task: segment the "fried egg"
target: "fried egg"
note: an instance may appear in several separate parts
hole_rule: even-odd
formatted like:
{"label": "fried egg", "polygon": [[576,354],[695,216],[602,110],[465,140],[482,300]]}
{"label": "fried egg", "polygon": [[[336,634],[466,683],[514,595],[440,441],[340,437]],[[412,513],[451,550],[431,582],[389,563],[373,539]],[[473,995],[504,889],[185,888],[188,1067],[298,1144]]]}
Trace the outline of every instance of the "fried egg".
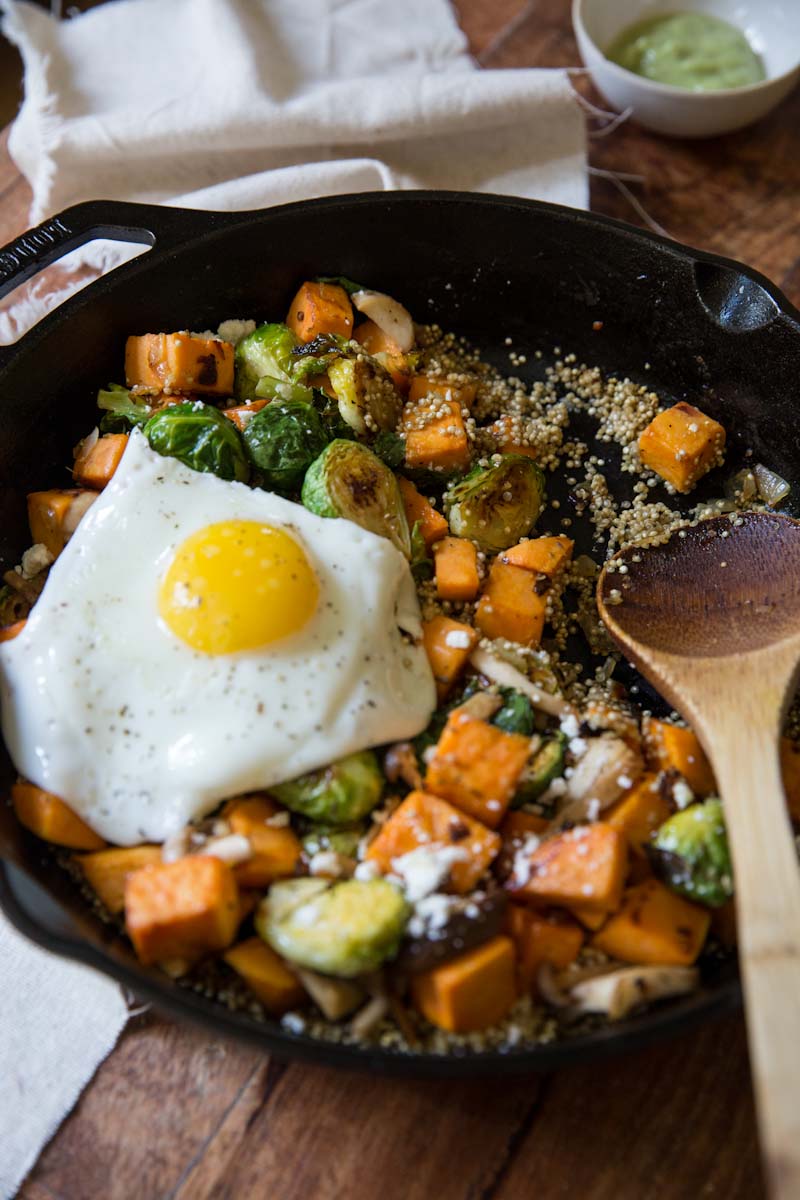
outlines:
{"label": "fried egg", "polygon": [[3,733],[16,767],[29,780],[61,797],[102,836],[121,845],[164,840],[192,820],[208,814],[223,798],[282,782],[361,749],[413,736],[425,728],[436,703],[435,687],[424,649],[415,587],[406,561],[389,541],[342,519],[323,519],[276,495],[197,472],[152,451],[143,435],[135,430],[111,483],[100,494],[55,564],[22,633],[1,646]]}

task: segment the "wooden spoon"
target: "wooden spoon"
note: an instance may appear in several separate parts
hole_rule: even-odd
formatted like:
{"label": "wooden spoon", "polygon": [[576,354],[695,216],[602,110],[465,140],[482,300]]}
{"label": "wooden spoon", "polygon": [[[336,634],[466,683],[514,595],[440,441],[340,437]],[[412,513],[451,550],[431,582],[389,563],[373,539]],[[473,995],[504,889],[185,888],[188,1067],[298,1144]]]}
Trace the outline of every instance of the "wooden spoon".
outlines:
{"label": "wooden spoon", "polygon": [[694,728],[713,766],[723,801],[734,867],[740,963],[744,981],[751,1060],[763,1151],[771,1195],[778,1200],[800,1199],[800,870],[782,785],[778,749],[779,732],[797,680],[800,661],[800,523],[775,514],[754,514],[708,519],[653,548],[624,550],[605,566],[598,583],[598,609],[610,633],[627,657]]}

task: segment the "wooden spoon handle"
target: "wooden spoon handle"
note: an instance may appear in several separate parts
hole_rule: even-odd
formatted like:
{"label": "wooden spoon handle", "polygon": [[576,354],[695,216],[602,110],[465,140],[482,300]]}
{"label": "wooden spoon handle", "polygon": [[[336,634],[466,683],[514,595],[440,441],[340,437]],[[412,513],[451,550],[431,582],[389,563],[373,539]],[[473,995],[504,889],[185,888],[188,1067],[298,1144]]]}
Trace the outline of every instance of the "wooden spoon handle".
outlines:
{"label": "wooden spoon handle", "polygon": [[770,1195],[776,1200],[796,1200],[800,1195],[800,868],[786,808],[777,749],[777,739],[750,705],[747,713],[729,714],[704,737],[723,799],[734,868],[740,963],[744,982],[751,1063]]}

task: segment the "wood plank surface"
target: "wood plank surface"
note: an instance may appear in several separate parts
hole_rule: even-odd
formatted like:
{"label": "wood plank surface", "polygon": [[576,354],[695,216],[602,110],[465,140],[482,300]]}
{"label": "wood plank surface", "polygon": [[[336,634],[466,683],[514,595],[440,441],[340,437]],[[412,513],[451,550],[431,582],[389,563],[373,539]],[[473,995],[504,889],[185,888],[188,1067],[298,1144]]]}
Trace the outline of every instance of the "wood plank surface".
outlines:
{"label": "wood plank surface", "polygon": [[[252,1050],[149,1015],[134,1021],[45,1152],[19,1195],[25,1200],[246,1200],[260,1196],[276,1200],[522,1200],[533,1195],[538,1200],[759,1200],[762,1196],[743,1024],[734,1016],[678,1040],[629,1056],[525,1080],[442,1083],[398,1081],[278,1063]],[[678,239],[747,261],[773,278],[797,304],[800,299],[800,92],[752,130],[712,141],[678,142],[656,137],[627,122],[608,136],[591,136],[591,164],[600,171],[638,174],[642,180],[628,185],[652,219]],[[578,61],[565,0],[458,0],[456,7],[477,61],[487,68],[575,65]],[[30,192],[8,157],[5,137],[0,142],[0,244],[24,229]],[[594,176],[590,195],[594,210],[642,223],[629,200],[606,178]],[[577,88],[595,104],[604,103],[581,77]]]}

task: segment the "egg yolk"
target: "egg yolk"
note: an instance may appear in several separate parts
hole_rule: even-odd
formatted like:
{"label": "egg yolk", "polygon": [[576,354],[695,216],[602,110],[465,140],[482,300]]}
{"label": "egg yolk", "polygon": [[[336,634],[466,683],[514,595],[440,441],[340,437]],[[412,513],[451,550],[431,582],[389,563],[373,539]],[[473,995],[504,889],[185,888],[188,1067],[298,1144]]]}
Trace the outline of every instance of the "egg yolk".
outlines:
{"label": "egg yolk", "polygon": [[302,629],[316,610],[319,596],[318,580],[304,550],[287,531],[254,521],[242,520],[214,523],[189,536],[178,548],[159,586],[158,612],[170,631],[193,649],[215,656],[263,647]]}

